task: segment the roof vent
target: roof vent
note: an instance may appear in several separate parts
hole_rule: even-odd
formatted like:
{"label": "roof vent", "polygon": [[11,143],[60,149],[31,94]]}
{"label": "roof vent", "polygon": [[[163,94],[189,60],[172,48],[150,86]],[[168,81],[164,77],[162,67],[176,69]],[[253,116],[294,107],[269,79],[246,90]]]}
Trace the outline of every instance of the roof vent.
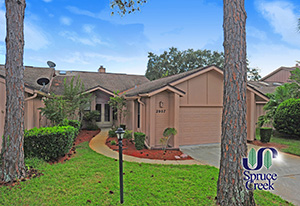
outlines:
{"label": "roof vent", "polygon": [[101,65],[98,70],[99,73],[105,73],[106,71],[106,69]]}
{"label": "roof vent", "polygon": [[277,82],[273,82],[273,86],[281,86],[282,84]]}
{"label": "roof vent", "polygon": [[66,71],[59,71],[59,74],[62,75],[66,75]]}

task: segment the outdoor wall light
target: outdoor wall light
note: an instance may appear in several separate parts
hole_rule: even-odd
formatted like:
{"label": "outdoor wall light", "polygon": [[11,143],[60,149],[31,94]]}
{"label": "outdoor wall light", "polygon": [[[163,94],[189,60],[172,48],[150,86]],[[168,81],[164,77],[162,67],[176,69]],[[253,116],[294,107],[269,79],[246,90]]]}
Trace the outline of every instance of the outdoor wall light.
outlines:
{"label": "outdoor wall light", "polygon": [[123,129],[124,128],[118,128],[116,132],[114,133],[116,133],[118,138],[119,152],[119,168],[120,184],[120,202],[122,205],[124,201],[123,198],[123,167],[122,150],[122,145],[123,147],[122,142],[123,136],[125,132]]}

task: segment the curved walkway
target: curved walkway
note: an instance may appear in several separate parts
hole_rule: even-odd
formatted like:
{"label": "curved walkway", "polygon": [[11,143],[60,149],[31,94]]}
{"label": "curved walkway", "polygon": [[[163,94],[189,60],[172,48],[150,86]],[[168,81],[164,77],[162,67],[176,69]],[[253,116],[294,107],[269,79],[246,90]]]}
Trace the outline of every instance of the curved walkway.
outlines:
{"label": "curved walkway", "polygon": [[[90,142],[89,144],[90,148],[99,153],[108,157],[115,158],[113,159],[118,159],[119,157],[119,153],[108,148],[105,144],[108,134],[109,129],[101,129],[101,132],[94,137]],[[170,164],[187,165],[198,164],[200,165],[201,163],[195,160],[165,160],[167,161],[161,160],[155,160],[151,159],[139,158],[127,155],[123,155],[123,160],[125,161],[142,163],[161,164]]]}

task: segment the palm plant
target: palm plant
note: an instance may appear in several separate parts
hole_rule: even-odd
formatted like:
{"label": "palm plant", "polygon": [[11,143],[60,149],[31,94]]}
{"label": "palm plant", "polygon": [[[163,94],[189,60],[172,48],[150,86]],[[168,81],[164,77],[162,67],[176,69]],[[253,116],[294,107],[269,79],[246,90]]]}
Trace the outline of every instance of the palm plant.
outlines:
{"label": "palm plant", "polygon": [[177,134],[177,130],[174,128],[166,128],[163,133],[163,138],[160,139],[161,144],[162,142],[163,148],[165,151],[166,153],[166,149],[168,145],[168,143],[171,137],[172,136]]}

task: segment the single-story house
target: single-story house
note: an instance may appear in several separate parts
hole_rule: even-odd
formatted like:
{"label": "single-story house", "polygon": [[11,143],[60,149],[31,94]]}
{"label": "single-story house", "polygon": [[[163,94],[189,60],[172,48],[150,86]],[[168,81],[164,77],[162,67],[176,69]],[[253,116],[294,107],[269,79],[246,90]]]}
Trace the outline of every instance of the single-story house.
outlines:
{"label": "single-story house", "polygon": [[[53,68],[35,67],[25,66],[24,74],[25,92],[25,129],[30,129],[36,127],[46,126],[49,122],[41,114],[39,108],[44,106],[42,98],[52,93],[59,95],[63,94],[64,86],[64,78],[68,84],[74,76],[76,81],[78,76],[85,85],[86,92],[91,93],[91,106],[86,110],[97,110],[101,113],[96,123],[100,128],[105,127],[112,127],[113,123],[113,112],[108,104],[109,97],[113,96],[115,91],[125,92],[149,81],[144,75],[132,75],[122,74],[106,73],[105,68],[100,67],[97,72],[60,71],[58,71]],[[4,65],[0,65],[0,136],[2,137],[4,128],[6,104],[5,68]],[[2,138],[0,138],[0,152],[2,145]]]}
{"label": "single-story house", "polygon": [[[221,127],[223,92],[223,71],[219,68],[215,66],[208,66],[183,73],[167,77],[146,83],[134,89],[129,91],[125,94],[128,101],[128,105],[129,113],[126,124],[129,129],[142,132],[146,134],[146,145],[151,148],[161,147],[160,138],[161,140],[164,129],[171,127],[175,128],[178,132],[170,142],[171,147],[177,148],[182,145],[217,143],[221,141]],[[248,135],[247,140],[252,141],[255,137],[255,131],[257,119],[260,115],[256,110],[262,103],[263,105],[269,100],[266,96],[254,87],[247,85],[247,125]]]}
{"label": "single-story house", "polygon": [[[146,134],[146,145],[150,148],[160,147],[160,139],[165,128],[170,127],[174,127],[178,132],[170,142],[171,147],[177,148],[181,145],[203,144],[220,142],[221,134],[221,125],[223,90],[223,70],[215,66],[210,66],[167,77],[153,81],[149,81],[144,75],[133,75],[109,73],[101,66],[97,72],[69,71],[60,71],[53,68],[29,67],[25,67],[25,74],[24,79],[26,88],[25,93],[26,98],[25,102],[25,128],[28,129],[35,127],[45,126],[47,122],[41,115],[38,108],[43,107],[42,97],[52,93],[60,96],[63,92],[63,88],[64,78],[69,83],[73,77],[79,77],[85,86],[85,92],[91,93],[92,97],[90,107],[86,110],[97,110],[101,113],[96,124],[101,128],[106,127],[111,127],[115,121],[113,112],[108,103],[109,97],[114,96],[114,91],[119,91],[127,99],[127,104],[128,114],[123,122],[130,130],[142,132]],[[268,100],[262,89],[254,85],[249,82],[247,88],[247,116],[248,140],[251,141],[255,139],[255,130],[257,119],[263,112],[261,108]],[[5,107],[5,78],[4,65],[0,65],[0,135],[3,135]]]}

